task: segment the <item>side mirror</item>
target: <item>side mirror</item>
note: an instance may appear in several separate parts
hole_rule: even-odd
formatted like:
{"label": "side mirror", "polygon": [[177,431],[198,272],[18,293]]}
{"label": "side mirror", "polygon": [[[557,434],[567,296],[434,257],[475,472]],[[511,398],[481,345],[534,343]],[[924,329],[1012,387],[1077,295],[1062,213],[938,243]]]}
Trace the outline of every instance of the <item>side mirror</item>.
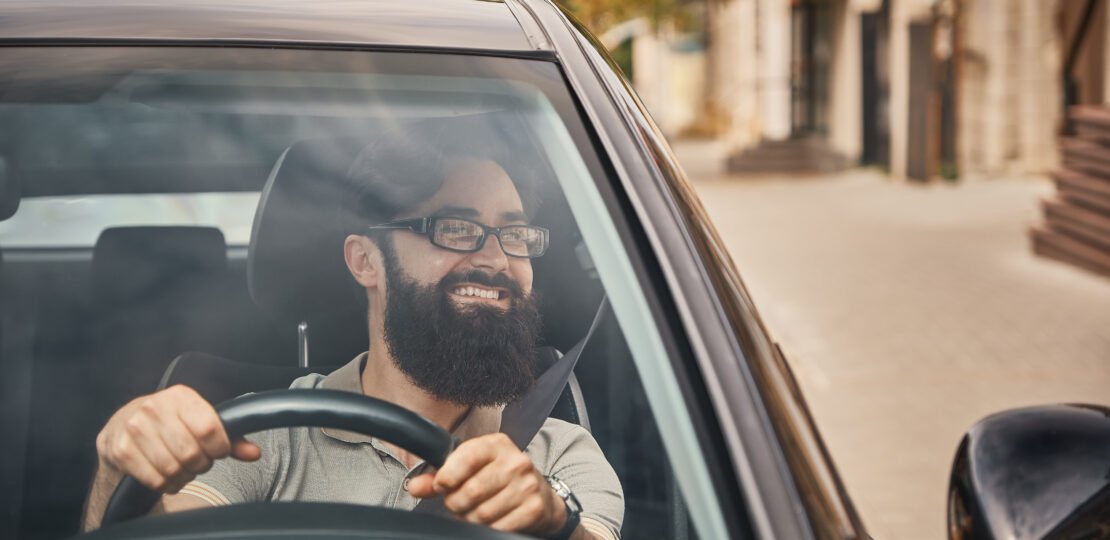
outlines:
{"label": "side mirror", "polygon": [[953,540],[982,539],[1085,539],[1110,538],[1110,408],[1090,405],[1052,405],[1011,410],[990,416],[973,426],[960,443],[952,469],[948,497],[949,538]]}

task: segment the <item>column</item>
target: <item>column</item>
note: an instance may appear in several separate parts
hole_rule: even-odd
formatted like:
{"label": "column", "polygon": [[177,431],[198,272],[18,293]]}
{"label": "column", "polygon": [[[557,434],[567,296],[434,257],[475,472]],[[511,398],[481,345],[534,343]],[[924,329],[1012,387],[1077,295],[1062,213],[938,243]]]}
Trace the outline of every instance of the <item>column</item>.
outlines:
{"label": "column", "polygon": [[760,0],[758,5],[759,29],[759,102],[762,120],[761,133],[764,138],[772,140],[782,140],[789,137],[791,129],[790,107],[791,89],[790,65],[791,61],[791,6],[786,0]]}

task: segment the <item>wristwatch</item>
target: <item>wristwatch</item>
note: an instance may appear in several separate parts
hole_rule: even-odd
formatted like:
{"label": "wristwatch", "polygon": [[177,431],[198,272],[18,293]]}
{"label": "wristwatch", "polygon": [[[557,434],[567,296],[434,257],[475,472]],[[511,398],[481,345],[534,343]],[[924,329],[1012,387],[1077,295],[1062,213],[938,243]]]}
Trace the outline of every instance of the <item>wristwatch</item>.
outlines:
{"label": "wristwatch", "polygon": [[557,495],[565,501],[567,517],[564,525],[557,531],[548,537],[551,540],[568,540],[577,528],[580,522],[581,506],[579,502],[573,493],[565,483],[553,476],[547,476],[546,479]]}

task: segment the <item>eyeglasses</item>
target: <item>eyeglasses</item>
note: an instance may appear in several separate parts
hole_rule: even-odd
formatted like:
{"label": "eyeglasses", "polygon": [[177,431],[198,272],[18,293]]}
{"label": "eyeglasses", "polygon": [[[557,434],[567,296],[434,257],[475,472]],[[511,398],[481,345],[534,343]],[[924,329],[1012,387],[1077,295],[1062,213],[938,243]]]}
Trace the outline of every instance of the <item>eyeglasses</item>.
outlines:
{"label": "eyeglasses", "polygon": [[509,256],[521,258],[538,258],[546,252],[549,242],[549,231],[545,228],[529,225],[511,225],[503,227],[489,227],[467,219],[448,217],[425,217],[400,220],[368,227],[371,230],[407,229],[427,236],[433,245],[456,252],[475,252],[481,250],[488,236],[496,236],[503,252]]}

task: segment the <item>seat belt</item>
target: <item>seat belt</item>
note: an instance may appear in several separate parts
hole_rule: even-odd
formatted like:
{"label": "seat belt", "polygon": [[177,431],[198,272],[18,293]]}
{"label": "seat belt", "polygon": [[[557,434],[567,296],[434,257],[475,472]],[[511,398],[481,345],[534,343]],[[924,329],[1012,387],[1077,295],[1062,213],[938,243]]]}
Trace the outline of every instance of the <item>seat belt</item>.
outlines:
{"label": "seat belt", "polygon": [[[604,316],[608,306],[607,297],[603,296],[592,322],[584,337],[538,377],[532,389],[517,401],[507,405],[503,411],[500,432],[507,434],[517,447],[524,450],[540,430],[552,412],[569,380],[582,353]],[[414,511],[444,515],[451,515],[443,505],[442,497],[437,497],[422,500],[414,507]]]}
{"label": "seat belt", "polygon": [[517,447],[524,450],[540,430],[554,408],[567,384],[580,357],[603,317],[607,307],[607,297],[603,297],[591,324],[584,337],[573,347],[557,360],[542,374],[538,377],[532,389],[519,400],[506,406],[502,414],[501,431],[510,437]]}

